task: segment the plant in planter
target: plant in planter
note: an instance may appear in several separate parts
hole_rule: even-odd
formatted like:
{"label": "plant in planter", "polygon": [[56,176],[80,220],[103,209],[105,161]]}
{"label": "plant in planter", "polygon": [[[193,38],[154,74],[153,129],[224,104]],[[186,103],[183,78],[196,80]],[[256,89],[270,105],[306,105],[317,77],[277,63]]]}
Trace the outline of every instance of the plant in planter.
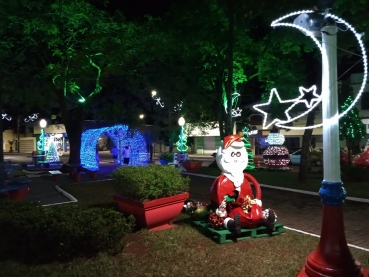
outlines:
{"label": "plant in planter", "polygon": [[160,230],[174,227],[168,223],[181,213],[184,202],[189,196],[189,177],[182,177],[178,169],[173,167],[165,167],[157,165],[136,166],[138,167],[129,166],[119,168],[113,172],[113,178],[118,194],[114,195],[114,199],[118,204],[121,211],[126,214],[133,215],[136,219],[137,224],[142,227],[146,227],[150,230]]}
{"label": "plant in planter", "polygon": [[160,163],[163,165],[165,165],[169,163],[173,163],[174,159],[174,153],[162,153],[159,158]]}
{"label": "plant in planter", "polygon": [[189,159],[181,163],[182,167],[186,169],[186,171],[191,172],[195,172],[199,170],[201,168],[203,161],[196,160],[192,159]]}

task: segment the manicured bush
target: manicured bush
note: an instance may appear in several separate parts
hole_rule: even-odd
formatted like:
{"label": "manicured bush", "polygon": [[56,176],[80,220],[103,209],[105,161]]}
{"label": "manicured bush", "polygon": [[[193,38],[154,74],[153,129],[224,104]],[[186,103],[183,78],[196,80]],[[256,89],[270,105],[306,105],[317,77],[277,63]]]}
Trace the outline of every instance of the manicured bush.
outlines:
{"label": "manicured bush", "polygon": [[122,237],[133,230],[135,223],[133,216],[126,218],[120,213],[110,209],[94,208],[83,208],[76,205],[67,205],[47,207],[42,207],[33,203],[9,201],[4,200],[0,202],[0,228],[1,232],[0,241],[0,258],[4,259],[9,258],[20,258],[24,260],[41,262],[55,260],[64,260],[82,256],[88,256],[103,252],[114,254],[122,249]]}
{"label": "manicured bush", "polygon": [[146,166],[128,166],[119,168],[113,172],[113,179],[117,189],[117,193],[123,196],[139,201],[143,202],[156,199],[180,194],[189,191],[189,177],[182,177],[178,168],[169,166],[153,165],[148,165]]}
{"label": "manicured bush", "polygon": [[173,162],[174,157],[174,153],[162,153],[159,158],[159,159],[164,160],[168,162]]}

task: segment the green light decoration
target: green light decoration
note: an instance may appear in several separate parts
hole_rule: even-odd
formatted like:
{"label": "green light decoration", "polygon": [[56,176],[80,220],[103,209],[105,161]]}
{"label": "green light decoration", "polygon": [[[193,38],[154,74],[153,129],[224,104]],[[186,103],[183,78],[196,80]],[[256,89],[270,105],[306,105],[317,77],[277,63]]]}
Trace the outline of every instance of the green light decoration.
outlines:
{"label": "green light decoration", "polygon": [[[86,102],[86,98],[82,96],[80,92],[80,88],[73,79],[67,80],[67,76],[69,71],[69,67],[67,65],[64,72],[64,80],[63,89],[64,95],[66,98],[68,90],[71,94],[79,95],[78,103],[84,103]],[[101,92],[102,88],[100,84],[101,72],[101,68],[93,61],[91,57],[86,55],[87,59],[88,59],[91,66],[97,69],[97,74],[95,82],[95,89],[89,94],[87,98],[91,97],[92,96]],[[56,80],[62,75],[58,74],[53,77],[53,84],[57,87],[59,87],[56,82]],[[91,56],[98,56],[102,55],[102,53],[98,53],[93,55]],[[52,69],[54,68],[54,65],[50,65],[49,68]]]}
{"label": "green light decoration", "polygon": [[254,171],[255,169],[254,159],[254,155],[252,152],[251,148],[251,144],[249,140],[248,141],[249,133],[250,130],[247,126],[243,128],[242,131],[244,133],[243,140],[245,149],[246,148],[248,156],[248,164],[246,168],[244,169],[247,171]]}
{"label": "green light decoration", "polygon": [[[181,153],[189,151],[188,150],[187,141],[187,137],[184,131],[183,130],[179,136],[179,140],[176,143],[177,151],[178,149]],[[182,140],[181,139],[181,134],[182,136]],[[184,130],[184,127],[180,127],[183,128]],[[182,142],[181,144],[181,140]]]}
{"label": "green light decoration", "polygon": [[[235,92],[233,94],[232,92],[232,97],[231,102],[232,108],[236,108],[236,106],[238,102],[238,98],[240,95],[239,93]],[[222,98],[223,105],[225,109],[226,114],[227,113],[228,101],[227,96],[225,91],[223,91]]]}
{"label": "green light decoration", "polygon": [[[359,110],[354,106],[346,115],[340,118],[339,123],[339,130],[340,140],[345,140],[349,149],[355,144],[360,143],[361,139],[365,138],[366,134],[366,126],[362,123]],[[352,104],[353,100],[351,94],[346,100],[342,106],[340,107],[340,111],[345,111]]]}
{"label": "green light decoration", "polygon": [[44,131],[45,130],[41,129],[41,133],[38,140],[36,144],[36,147],[38,151],[43,151],[43,143]]}

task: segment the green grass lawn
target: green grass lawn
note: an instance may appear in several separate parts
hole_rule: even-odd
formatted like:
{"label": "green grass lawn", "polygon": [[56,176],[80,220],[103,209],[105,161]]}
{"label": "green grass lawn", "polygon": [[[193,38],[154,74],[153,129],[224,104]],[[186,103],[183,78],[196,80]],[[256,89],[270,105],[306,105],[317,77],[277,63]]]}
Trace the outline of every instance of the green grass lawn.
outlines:
{"label": "green grass lawn", "polygon": [[[288,230],[279,236],[240,241],[236,243],[218,244],[201,234],[191,226],[187,215],[181,214],[177,219],[176,223],[179,227],[163,231],[150,232],[142,230],[125,238],[126,246],[121,254],[115,256],[101,255],[88,259],[77,259],[67,263],[56,263],[41,265],[28,265],[13,261],[0,262],[1,269],[0,276],[19,276],[36,277],[43,276],[54,277],[59,276],[68,277],[84,276],[88,277],[133,276],[233,276],[267,276],[284,277],[295,276],[302,268],[309,253],[314,250],[318,242],[318,238],[313,237]],[[368,253],[357,249],[351,249],[353,256],[361,262],[364,267],[369,267]],[[88,202],[81,198],[82,203]]]}
{"label": "green grass lawn", "polygon": [[[290,188],[300,190],[304,190],[314,192],[318,192],[321,186],[321,183],[323,179],[323,174],[319,173],[315,170],[309,173],[307,181],[304,183],[300,183],[298,180],[298,171],[273,171],[261,170],[247,173],[251,174],[260,184],[264,184],[272,186]],[[369,181],[354,181],[346,180],[343,184],[348,196],[353,197],[364,198],[369,199]],[[221,172],[218,168],[208,167],[203,167],[195,173],[215,176],[219,176]]]}
{"label": "green grass lawn", "polygon": [[[308,255],[314,250],[318,243],[318,238],[287,230],[283,234],[273,237],[252,239],[235,243],[219,244],[202,234],[195,228],[191,226],[191,221],[188,215],[180,214],[174,223],[178,225],[177,228],[161,231],[150,232],[143,230],[128,235],[124,238],[125,246],[124,250],[116,256],[101,254],[95,257],[78,259],[65,263],[54,262],[50,264],[38,265],[25,264],[17,261],[0,261],[0,276],[21,276],[34,277],[45,276],[52,277],[61,276],[65,277],[130,276],[222,276],[278,276],[283,277],[296,276],[303,266]],[[78,199],[78,205],[108,207],[117,207],[112,198],[115,192],[113,181],[100,181],[89,183],[79,183],[60,187]],[[271,172],[261,171],[252,173],[261,183],[272,185],[317,191],[320,187],[321,175],[312,174],[308,184],[296,184],[297,175],[293,172]],[[365,268],[369,267],[369,252],[351,248],[351,253]],[[206,174],[219,175],[219,171],[211,168],[203,168],[199,173]],[[356,183],[352,185],[365,185]]]}

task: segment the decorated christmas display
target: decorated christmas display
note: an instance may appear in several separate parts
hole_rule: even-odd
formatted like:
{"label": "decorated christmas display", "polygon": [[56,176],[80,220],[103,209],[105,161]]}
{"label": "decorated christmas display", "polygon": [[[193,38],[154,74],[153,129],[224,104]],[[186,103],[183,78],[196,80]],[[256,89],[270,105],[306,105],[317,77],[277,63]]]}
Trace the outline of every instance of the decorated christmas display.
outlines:
{"label": "decorated christmas display", "polygon": [[[231,135],[224,138],[224,144],[218,150],[216,160],[219,167],[223,173],[213,182],[210,193],[211,202],[214,212],[210,214],[209,221],[209,225],[214,228],[223,228],[227,229],[233,233],[238,234],[241,232],[241,228],[256,228],[264,224],[268,229],[273,230],[275,222],[277,217],[274,211],[271,209],[262,210],[261,191],[259,184],[255,178],[248,174],[243,172],[248,162],[248,155],[242,139],[243,133]],[[255,186],[255,194],[254,195],[250,182]]]}
{"label": "decorated christmas display", "polygon": [[280,133],[278,129],[273,129],[269,134],[267,140],[270,146],[263,152],[263,156],[264,162],[270,169],[285,169],[288,165],[290,161],[289,155],[289,151],[288,150],[283,144],[285,140],[284,135]]}
{"label": "decorated christmas display", "polygon": [[246,149],[248,157],[248,161],[247,165],[245,169],[247,171],[254,171],[255,169],[254,159],[254,155],[252,152],[251,148],[251,144],[248,138],[250,133],[249,132],[249,127],[245,126],[242,130],[244,134],[243,138],[244,146]]}
{"label": "decorated christmas display", "polygon": [[176,143],[177,150],[181,153],[189,151],[188,150],[187,141],[187,137],[183,129],[185,128],[182,125],[180,135],[179,134],[179,139]]}
{"label": "decorated christmas display", "polygon": [[369,168],[369,147],[368,144],[365,148],[364,152],[360,154],[358,158],[352,161],[355,166],[361,167],[365,167]]}
{"label": "decorated christmas display", "polygon": [[56,162],[60,161],[58,152],[55,144],[54,141],[50,140],[49,143],[48,149],[46,157],[46,161],[51,162]]}

